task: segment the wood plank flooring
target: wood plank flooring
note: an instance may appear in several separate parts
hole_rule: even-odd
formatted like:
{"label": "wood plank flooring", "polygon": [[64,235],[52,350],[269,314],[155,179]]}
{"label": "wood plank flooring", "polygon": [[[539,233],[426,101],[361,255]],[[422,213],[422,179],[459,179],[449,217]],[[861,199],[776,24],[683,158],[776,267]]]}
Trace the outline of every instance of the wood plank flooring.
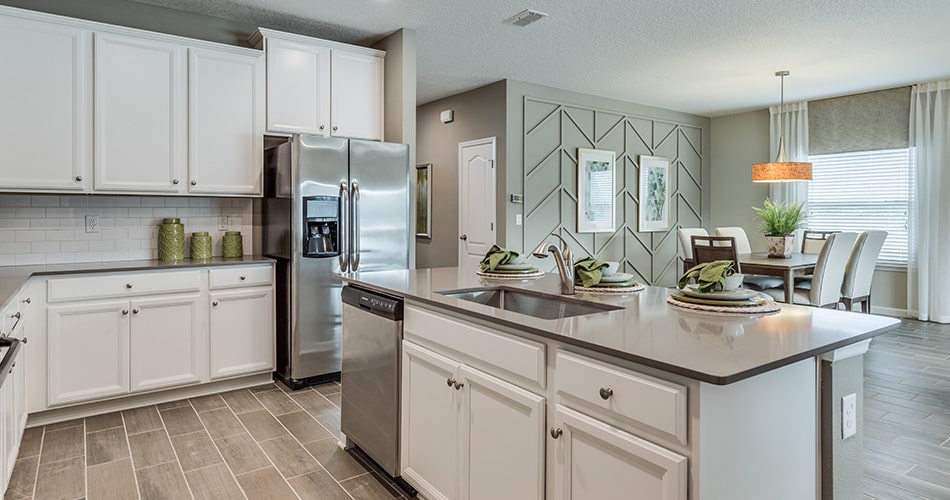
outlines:
{"label": "wood plank flooring", "polygon": [[[340,387],[336,382],[294,392],[275,384],[27,429],[6,499],[206,499],[381,499],[402,498],[389,482],[364,465],[360,457],[338,448]],[[864,453],[864,498],[885,500],[950,499],[950,326],[904,319],[901,329],[875,338],[865,360]]]}

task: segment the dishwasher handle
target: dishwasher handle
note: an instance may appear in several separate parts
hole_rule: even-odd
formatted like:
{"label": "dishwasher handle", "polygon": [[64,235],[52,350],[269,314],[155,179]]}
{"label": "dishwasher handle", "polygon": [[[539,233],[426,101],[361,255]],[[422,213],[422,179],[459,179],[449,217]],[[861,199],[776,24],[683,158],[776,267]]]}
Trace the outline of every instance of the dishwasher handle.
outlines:
{"label": "dishwasher handle", "polygon": [[351,285],[343,286],[342,293],[342,301],[344,304],[356,307],[366,312],[395,321],[403,321],[403,299]]}

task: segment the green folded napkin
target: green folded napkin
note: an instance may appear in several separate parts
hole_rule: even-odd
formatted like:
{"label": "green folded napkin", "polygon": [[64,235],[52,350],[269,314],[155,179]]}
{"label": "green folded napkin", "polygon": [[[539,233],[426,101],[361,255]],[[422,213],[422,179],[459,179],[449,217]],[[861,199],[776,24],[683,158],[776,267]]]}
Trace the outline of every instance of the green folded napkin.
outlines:
{"label": "green folded napkin", "polygon": [[519,253],[502,248],[497,245],[493,245],[491,248],[480,262],[480,270],[483,272],[494,271],[498,265],[512,263],[519,257]]}
{"label": "green folded napkin", "polygon": [[609,265],[607,262],[599,261],[591,257],[585,257],[577,260],[574,264],[575,276],[575,283],[579,283],[585,287],[590,287],[600,282],[603,275],[601,271]]}
{"label": "green folded napkin", "polygon": [[699,264],[691,268],[679,278],[678,287],[682,288],[686,286],[691,278],[695,279],[699,287],[699,292],[710,292],[715,290],[716,284],[725,284],[725,277],[734,274],[735,261],[731,260],[718,260]]}

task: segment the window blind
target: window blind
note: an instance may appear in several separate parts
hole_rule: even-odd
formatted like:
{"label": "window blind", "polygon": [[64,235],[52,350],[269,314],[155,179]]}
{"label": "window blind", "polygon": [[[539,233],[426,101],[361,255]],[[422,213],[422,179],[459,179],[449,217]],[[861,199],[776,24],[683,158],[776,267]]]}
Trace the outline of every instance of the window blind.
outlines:
{"label": "window blind", "polygon": [[813,179],[808,188],[809,228],[815,230],[861,231],[870,230],[886,230],[888,234],[878,260],[878,264],[906,265],[908,257],[908,214],[910,199],[911,152],[908,148],[815,155],[810,155],[809,159],[813,164]]}

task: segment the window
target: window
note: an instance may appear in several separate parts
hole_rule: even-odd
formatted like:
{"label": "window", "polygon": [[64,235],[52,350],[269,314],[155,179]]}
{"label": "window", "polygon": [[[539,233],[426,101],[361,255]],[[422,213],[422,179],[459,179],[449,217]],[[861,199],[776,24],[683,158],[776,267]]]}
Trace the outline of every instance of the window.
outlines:
{"label": "window", "polygon": [[886,230],[888,234],[879,258],[878,264],[906,266],[908,258],[908,216],[910,199],[911,151],[906,148],[813,155],[808,158],[813,164],[813,178],[808,187],[809,228],[815,230],[863,231],[868,230]]}

